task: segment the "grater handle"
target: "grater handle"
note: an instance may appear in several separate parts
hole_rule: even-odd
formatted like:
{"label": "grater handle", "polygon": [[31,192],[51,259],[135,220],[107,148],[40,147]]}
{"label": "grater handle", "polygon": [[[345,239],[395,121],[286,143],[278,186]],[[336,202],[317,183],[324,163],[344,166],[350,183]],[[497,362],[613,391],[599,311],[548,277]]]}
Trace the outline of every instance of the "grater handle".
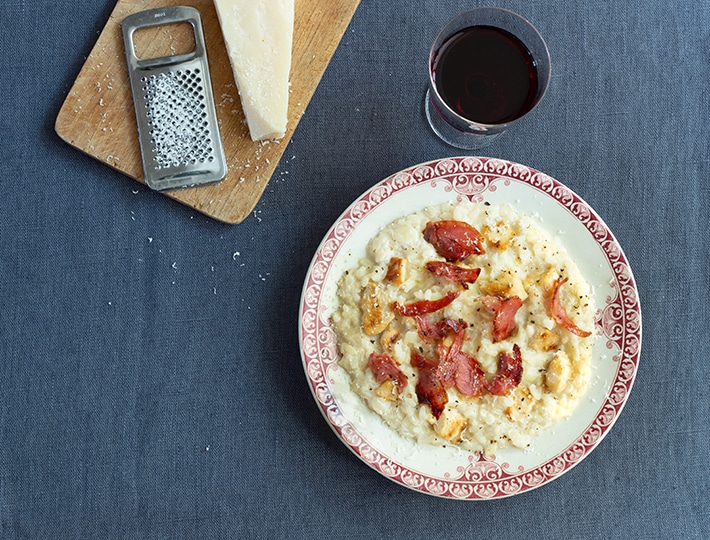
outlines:
{"label": "grater handle", "polygon": [[[127,16],[122,23],[122,28],[127,59],[129,64],[133,68],[145,69],[157,66],[163,66],[185,62],[205,54],[204,43],[200,13],[197,9],[185,6],[168,6],[161,8],[151,9]],[[133,36],[136,31],[140,29],[178,23],[187,22],[191,24],[195,37],[195,49],[191,52],[183,54],[149,59],[140,59],[136,54]]]}

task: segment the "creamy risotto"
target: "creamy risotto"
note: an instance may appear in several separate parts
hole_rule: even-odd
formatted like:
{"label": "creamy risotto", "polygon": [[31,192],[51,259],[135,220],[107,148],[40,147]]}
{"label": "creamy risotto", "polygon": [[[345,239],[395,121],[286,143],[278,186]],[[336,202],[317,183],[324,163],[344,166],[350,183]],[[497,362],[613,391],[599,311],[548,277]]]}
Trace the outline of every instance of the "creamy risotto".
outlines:
{"label": "creamy risotto", "polygon": [[432,207],[399,219],[386,226],[369,242],[365,257],[344,273],[338,284],[338,306],[331,317],[338,339],[341,366],[348,372],[352,388],[395,432],[419,442],[438,445],[456,444],[464,449],[489,453],[508,446],[525,448],[540,431],[571,414],[589,384],[595,308],[592,304],[590,287],[560,242],[532,219],[507,206],[460,202]]}

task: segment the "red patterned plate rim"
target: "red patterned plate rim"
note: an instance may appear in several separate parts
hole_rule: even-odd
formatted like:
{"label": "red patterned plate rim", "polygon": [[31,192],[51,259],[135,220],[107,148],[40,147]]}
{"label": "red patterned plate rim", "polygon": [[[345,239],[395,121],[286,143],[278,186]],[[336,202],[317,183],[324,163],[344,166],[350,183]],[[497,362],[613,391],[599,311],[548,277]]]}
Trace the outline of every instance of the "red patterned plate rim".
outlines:
{"label": "red patterned plate rim", "polygon": [[[470,156],[441,159],[416,165],[389,176],[365,192],[348,207],[328,231],[313,258],[304,283],[299,312],[299,342],[307,381],[322,414],[343,443],[369,466],[396,483],[427,494],[446,498],[472,500],[495,499],[522,493],[549,483],[577,465],[598,445],[612,427],[626,403],[636,375],[641,348],[641,308],[633,274],[625,254],[606,224],[580,196],[552,177],[526,166],[500,159]],[[549,230],[560,237],[592,285],[597,307],[596,338],[593,359],[593,381],[587,395],[570,418],[537,437],[531,450],[503,450],[493,457],[452,448],[441,449],[406,441],[391,430],[348,389],[345,371],[338,368],[336,338],[328,320],[335,305],[335,285],[343,271],[363,256],[366,242],[382,227],[401,216],[441,202],[467,199],[476,202],[506,203],[537,218]]]}

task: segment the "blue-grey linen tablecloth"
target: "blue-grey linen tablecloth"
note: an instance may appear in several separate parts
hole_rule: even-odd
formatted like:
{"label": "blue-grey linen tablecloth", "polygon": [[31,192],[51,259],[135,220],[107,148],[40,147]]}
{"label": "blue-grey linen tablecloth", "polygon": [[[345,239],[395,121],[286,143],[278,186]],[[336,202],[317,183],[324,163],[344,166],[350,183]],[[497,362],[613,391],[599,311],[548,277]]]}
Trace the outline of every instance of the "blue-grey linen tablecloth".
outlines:
{"label": "blue-grey linen tablecloth", "polygon": [[331,431],[311,396],[299,353],[297,315],[303,280],[313,254],[330,225],[357,196],[380,179],[415,163],[463,153],[441,143],[427,128],[421,109],[429,44],[450,16],[480,1],[362,1],[259,204],[243,224],[223,225],[143,186],[63,143],[53,130],[58,111],[115,4],[113,0],[8,1],[1,3],[3,72],[0,78],[0,379],[0,539],[297,538],[388,538],[710,539],[710,308],[710,224],[710,0],[499,1],[532,21],[548,41],[554,71],[548,93],[537,109],[481,154],[526,164],[565,183],[598,211],[623,247],[636,277],[643,309],[644,341],[634,388],[614,428],[582,463],[546,486],[505,500],[478,502],[448,501],[408,490],[379,475],[350,452]]}

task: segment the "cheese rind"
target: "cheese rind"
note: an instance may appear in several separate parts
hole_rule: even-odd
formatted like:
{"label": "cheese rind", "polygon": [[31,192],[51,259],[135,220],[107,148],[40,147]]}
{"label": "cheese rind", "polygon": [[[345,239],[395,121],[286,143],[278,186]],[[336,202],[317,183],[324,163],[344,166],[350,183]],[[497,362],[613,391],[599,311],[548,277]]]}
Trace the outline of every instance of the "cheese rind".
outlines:
{"label": "cheese rind", "polygon": [[288,111],[289,77],[291,65],[294,17],[294,0],[214,0],[215,6],[251,137],[254,141],[281,138],[285,135]]}

